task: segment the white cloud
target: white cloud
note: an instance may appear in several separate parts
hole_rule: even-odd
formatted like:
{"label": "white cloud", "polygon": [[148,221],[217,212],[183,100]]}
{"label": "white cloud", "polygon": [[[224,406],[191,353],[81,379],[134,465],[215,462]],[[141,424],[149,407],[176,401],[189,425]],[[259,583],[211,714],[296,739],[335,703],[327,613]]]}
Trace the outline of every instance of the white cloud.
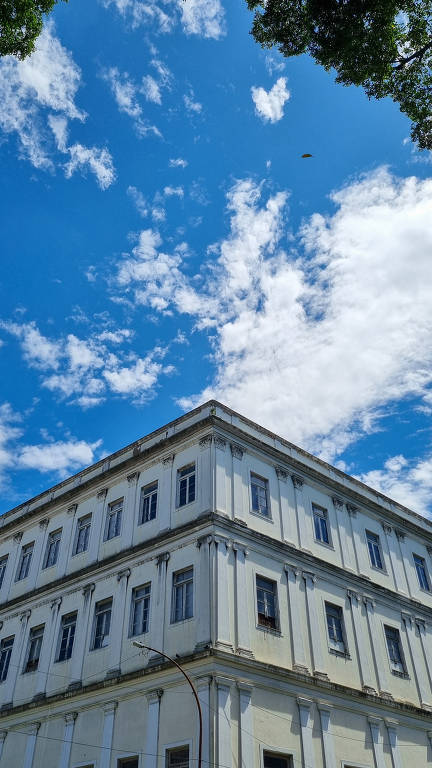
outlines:
{"label": "white cloud", "polygon": [[172,167],[186,168],[188,164],[188,163],[185,159],[181,158],[171,158],[169,161],[169,166]]}
{"label": "white cloud", "polygon": [[148,210],[146,201],[144,196],[140,190],[133,186],[128,186],[127,193],[133,201],[140,216],[144,218],[148,215]]}
{"label": "white cloud", "polygon": [[104,375],[114,393],[125,394],[142,395],[154,387],[162,370],[162,364],[153,360],[151,356],[144,359],[138,359],[133,366],[124,366],[115,371],[105,371]]}
{"label": "white cloud", "polygon": [[161,135],[157,127],[151,124],[143,115],[142,108],[137,99],[137,95],[140,89],[132,80],[126,71],[122,73],[116,67],[112,67],[102,73],[102,77],[109,85],[119,110],[127,115],[133,120],[134,126],[139,136],[145,136],[149,133],[153,133],[158,136]]}
{"label": "white cloud", "polygon": [[57,369],[59,365],[59,360],[61,353],[61,347],[57,342],[53,342],[41,334],[35,323],[21,324],[10,322],[0,322],[0,327],[20,340],[24,358],[32,365],[43,370],[53,369]]}
{"label": "white cloud", "polygon": [[281,76],[267,93],[263,87],[257,87],[253,86],[251,89],[252,97],[255,105],[256,113],[265,121],[270,121],[272,124],[278,121],[284,116],[284,106],[290,97],[290,93],[287,88],[287,79]]}
{"label": "white cloud", "polygon": [[182,187],[180,186],[175,187],[171,186],[166,186],[164,189],[164,195],[167,197],[178,196],[176,197],[183,198],[184,196],[184,191]]}
{"label": "white cloud", "polygon": [[317,213],[306,220],[296,241],[290,234],[288,254],[280,245],[286,225],[285,192],[264,197],[262,188],[251,180],[238,181],[227,196],[231,223],[229,236],[209,249],[208,269],[189,279],[185,270],[186,245],[166,254],[154,238],[152,250],[139,245],[119,265],[118,282],[137,304],[151,307],[155,312],[190,314],[198,328],[212,328],[215,373],[213,383],[194,397],[181,399],[184,408],[214,397],[331,461],[353,440],[376,429],[388,405],[407,396],[423,398],[427,405],[432,379],[432,273],[430,269],[432,179],[397,179],[381,168],[331,195],[336,210],[326,218]]}
{"label": "white cloud", "polygon": [[202,109],[202,104],[195,100],[194,91],[191,89],[189,93],[184,95],[183,98],[184,103],[187,110],[189,112],[197,114],[201,113]]}
{"label": "white cloud", "polygon": [[[95,173],[100,186],[104,189],[115,180],[111,156],[106,148],[87,148],[78,143],[66,148],[67,125],[69,120],[77,119],[83,123],[87,115],[75,105],[75,97],[81,82],[81,72],[70,54],[62,45],[54,33],[54,25],[52,21],[46,24],[36,44],[35,52],[22,62],[12,56],[4,57],[0,63],[0,129],[7,134],[16,134],[21,152],[38,169],[53,170],[55,153],[52,139],[54,134],[57,150],[63,153],[87,155],[87,160],[78,166],[88,165]],[[71,161],[64,166],[67,177],[71,175]]]}
{"label": "white cloud", "polygon": [[225,27],[224,10],[220,0],[178,0],[178,6],[181,11],[181,18],[184,29],[187,34],[193,34],[208,38],[218,39],[225,34]]}
{"label": "white cloud", "polygon": [[156,80],[150,75],[145,75],[142,80],[142,86],[141,90],[147,100],[155,103],[160,105],[162,102],[161,91],[159,86]]}
{"label": "white cloud", "polygon": [[389,497],[425,516],[431,517],[432,467],[432,457],[413,460],[409,460],[400,455],[388,459],[385,463],[383,469],[370,471],[359,476],[361,481]]}
{"label": "white cloud", "polygon": [[153,0],[114,0],[101,0],[103,6],[106,7],[114,6],[123,17],[130,22],[132,28],[136,28],[142,25],[154,24],[157,30],[162,33],[171,31],[175,23],[172,13],[167,14],[160,5],[165,3],[159,4]]}

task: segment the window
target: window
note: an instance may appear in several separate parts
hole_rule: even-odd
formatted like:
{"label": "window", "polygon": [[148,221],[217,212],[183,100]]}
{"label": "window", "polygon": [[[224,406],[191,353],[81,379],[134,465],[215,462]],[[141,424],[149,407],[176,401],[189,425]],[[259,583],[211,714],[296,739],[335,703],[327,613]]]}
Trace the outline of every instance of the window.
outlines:
{"label": "window", "polygon": [[172,623],[187,619],[193,617],[193,568],[173,574],[173,587],[172,610]]}
{"label": "window", "polygon": [[130,631],[130,635],[133,636],[146,633],[149,628],[150,595],[151,589],[151,585],[149,584],[144,586],[135,588],[132,593],[131,627]]}
{"label": "window", "polygon": [[401,645],[399,630],[388,626],[384,627],[391,668],[393,673],[403,676],[406,674],[406,670]]}
{"label": "window", "polygon": [[183,746],[172,749],[167,750],[166,755],[166,768],[189,768],[189,746]]}
{"label": "window", "polygon": [[109,644],[109,637],[111,620],[112,604],[112,599],[102,601],[96,604],[95,610],[94,629],[92,649],[99,649],[105,647]]}
{"label": "window", "polygon": [[251,493],[252,511],[263,516],[268,517],[269,515],[268,490],[268,481],[252,473],[251,474]]}
{"label": "window", "polygon": [[50,533],[48,539],[47,547],[45,556],[44,567],[45,568],[51,567],[57,563],[62,530],[60,529]]}
{"label": "window", "polygon": [[30,672],[36,670],[38,666],[41,650],[44,629],[44,625],[31,629],[30,631],[27,655],[24,672]]}
{"label": "window", "polygon": [[366,535],[370,559],[371,565],[376,568],[383,570],[383,566],[379,536],[368,531],[366,531]]}
{"label": "window", "polygon": [[257,599],[258,625],[274,629],[278,629],[277,596],[277,588],[276,583],[272,581],[257,575],[256,577]]}
{"label": "window", "polygon": [[2,682],[6,679],[8,672],[12,649],[14,641],[14,636],[3,639],[0,644],[0,682]]}
{"label": "window", "polygon": [[177,506],[180,507],[195,501],[196,482],[195,473],[195,462],[177,471],[177,484],[178,485],[177,492],[178,502]]}
{"label": "window", "polygon": [[5,574],[8,558],[8,554],[0,559],[0,589],[2,586]]}
{"label": "window", "polygon": [[88,549],[90,529],[91,525],[91,515],[87,515],[78,519],[77,525],[76,538],[74,550],[74,555],[84,552]]}
{"label": "window", "polygon": [[315,536],[316,540],[329,545],[328,519],[327,521],[327,510],[318,506],[314,504],[312,505],[313,511],[314,528]]}
{"label": "window", "polygon": [[31,560],[34,546],[34,542],[33,542],[22,547],[21,554],[18,566],[16,577],[16,581],[25,579],[28,575],[30,568]]}
{"label": "window", "polygon": [[419,583],[421,589],[428,591],[430,591],[430,587],[429,580],[426,568],[425,559],[413,553],[413,557],[418,579]]}
{"label": "window", "polygon": [[292,761],[291,756],[282,755],[276,753],[264,752],[264,768],[292,768]]}
{"label": "window", "polygon": [[136,756],[122,759],[117,760],[117,768],[138,768],[138,757]]}
{"label": "window", "polygon": [[108,507],[106,523],[104,540],[109,540],[120,535],[123,506],[123,499],[119,500],[109,504]]}
{"label": "window", "polygon": [[158,483],[156,482],[142,488],[141,491],[140,510],[139,517],[139,524],[145,523],[156,518],[158,486]]}
{"label": "window", "polygon": [[342,653],[346,654],[346,646],[344,636],[343,612],[341,607],[325,602],[325,606],[327,627],[330,649]]}
{"label": "window", "polygon": [[73,614],[66,615],[62,617],[59,641],[59,645],[57,659],[58,662],[69,660],[72,654],[74,640],[76,628],[77,617],[77,613],[71,613]]}

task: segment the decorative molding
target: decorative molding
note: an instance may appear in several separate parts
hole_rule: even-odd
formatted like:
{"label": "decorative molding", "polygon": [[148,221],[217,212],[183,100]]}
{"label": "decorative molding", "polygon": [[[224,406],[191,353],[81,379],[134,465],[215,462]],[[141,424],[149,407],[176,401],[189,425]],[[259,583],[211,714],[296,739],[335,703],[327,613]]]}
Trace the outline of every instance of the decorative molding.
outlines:
{"label": "decorative molding", "polygon": [[23,536],[23,532],[20,531],[20,532],[15,533],[13,536],[13,541],[17,544],[19,544],[20,543]]}
{"label": "decorative molding", "polygon": [[237,543],[238,542],[233,541],[232,543],[232,547],[235,552],[240,551],[238,552],[242,552],[245,558],[249,555],[249,550],[245,545]]}
{"label": "decorative molding", "polygon": [[392,527],[386,523],[382,521],[381,525],[384,532],[387,536],[392,534]]}
{"label": "decorative molding", "polygon": [[84,597],[85,598],[86,598],[92,594],[95,588],[95,583],[89,583],[82,588],[82,593]]}
{"label": "decorative molding", "polygon": [[121,570],[117,573],[117,581],[119,582],[124,578],[128,579],[130,577],[131,573],[131,569],[130,568],[126,568]]}
{"label": "decorative molding", "polygon": [[235,443],[230,443],[230,447],[233,458],[242,459],[245,451],[244,450],[241,446]]}
{"label": "decorative molding", "polygon": [[370,608],[369,607],[374,609],[376,607],[376,603],[375,599],[365,595],[363,597],[363,603],[365,604],[366,608]]}
{"label": "decorative molding", "polygon": [[137,471],[136,471],[132,473],[128,475],[127,474],[127,479],[128,485],[132,485],[137,483],[139,478],[140,473]]}
{"label": "decorative molding", "polygon": [[304,708],[310,710],[311,706],[313,705],[313,701],[304,697],[300,696],[297,696],[297,703],[299,707]]}
{"label": "decorative molding", "polygon": [[350,600],[355,600],[356,602],[360,602],[361,598],[360,594],[353,590],[348,588],[347,591],[347,595]]}
{"label": "decorative molding", "polygon": [[59,608],[62,602],[62,597],[59,597],[51,601],[50,606],[51,610],[56,609],[54,608]]}
{"label": "decorative molding", "polygon": [[76,719],[78,715],[78,712],[71,712],[65,714],[64,717],[66,724],[73,723]]}
{"label": "decorative molding", "polygon": [[116,708],[117,710],[118,702],[116,701],[110,701],[112,702],[108,702],[105,704],[103,706],[104,715],[110,714],[115,712]]}
{"label": "decorative molding", "polygon": [[199,446],[200,450],[205,450],[211,446],[213,440],[213,436],[212,434],[208,434],[203,437],[199,440]]}
{"label": "decorative molding", "polygon": [[429,546],[429,544],[426,548],[429,555],[432,557],[432,546]]}
{"label": "decorative molding", "polygon": [[41,530],[45,530],[47,527],[49,523],[49,518],[45,518],[39,521],[39,527]]}
{"label": "decorative molding", "polygon": [[426,623],[424,619],[417,617],[416,616],[414,620],[420,634],[421,633],[426,631]]}
{"label": "decorative molding", "polygon": [[103,501],[106,497],[108,490],[108,488],[104,488],[104,489],[99,490],[97,494],[96,495],[98,502]]}
{"label": "decorative molding", "polygon": [[160,554],[156,557],[156,565],[159,566],[163,563],[168,561],[170,558],[170,554],[169,552],[165,552]]}
{"label": "decorative molding", "polygon": [[5,739],[8,733],[8,731],[6,730],[0,730],[0,740],[2,743]]}
{"label": "decorative molding", "polygon": [[231,689],[232,685],[234,685],[236,681],[234,679],[221,676],[217,675],[214,679],[216,684],[218,688],[226,688]]}
{"label": "decorative molding", "polygon": [[20,620],[21,622],[26,621],[30,618],[31,614],[31,610],[29,609],[27,609],[27,610],[21,613],[20,616]]}
{"label": "decorative molding", "polygon": [[148,703],[151,704],[161,699],[163,694],[163,689],[155,689],[145,693]]}
{"label": "decorative molding", "polygon": [[276,465],[275,467],[275,471],[277,476],[279,480],[285,481],[288,479],[289,473],[286,469],[280,466]]}
{"label": "decorative molding", "polygon": [[404,542],[405,540],[405,533],[402,531],[398,529],[395,529],[395,534],[397,538],[400,542]]}
{"label": "decorative molding", "polygon": [[288,573],[291,572],[294,576],[296,580],[302,574],[301,570],[298,566],[292,565],[288,563],[284,563],[284,570],[288,577]]}
{"label": "decorative molding", "polygon": [[334,496],[333,498],[332,496],[332,501],[335,508],[342,509],[343,507],[343,500],[338,497]]}
{"label": "decorative molding", "polygon": [[173,464],[175,455],[176,454],[172,453],[162,458],[162,465],[165,469],[169,467]]}
{"label": "decorative molding", "polygon": [[78,507],[78,505],[79,504],[75,503],[68,507],[67,512],[68,515],[74,515]]}
{"label": "decorative molding", "polygon": [[313,584],[317,583],[318,579],[318,578],[314,573],[307,571],[302,571],[302,575],[307,585],[307,580],[310,579],[310,580]]}
{"label": "decorative molding", "polygon": [[38,722],[33,722],[31,723],[26,723],[25,727],[29,729],[29,731],[26,731],[27,735],[32,735],[37,733],[42,723]]}
{"label": "decorative molding", "polygon": [[303,478],[295,474],[291,474],[291,478],[295,489],[299,489],[300,490],[303,488],[304,482]]}
{"label": "decorative molding", "polygon": [[221,437],[216,435],[215,437],[214,435],[214,441],[216,448],[221,449],[219,450],[225,451],[227,443],[225,439]]}
{"label": "decorative molding", "polygon": [[215,538],[213,535],[206,534],[203,536],[199,537],[196,541],[196,545],[199,549],[204,545],[209,545],[214,542]]}
{"label": "decorative molding", "polygon": [[348,514],[352,517],[356,517],[357,515],[358,507],[354,505],[351,503],[346,503],[346,507]]}
{"label": "decorative molding", "polygon": [[237,688],[241,694],[243,693],[248,695],[251,696],[254,689],[253,685],[245,681],[237,680]]}

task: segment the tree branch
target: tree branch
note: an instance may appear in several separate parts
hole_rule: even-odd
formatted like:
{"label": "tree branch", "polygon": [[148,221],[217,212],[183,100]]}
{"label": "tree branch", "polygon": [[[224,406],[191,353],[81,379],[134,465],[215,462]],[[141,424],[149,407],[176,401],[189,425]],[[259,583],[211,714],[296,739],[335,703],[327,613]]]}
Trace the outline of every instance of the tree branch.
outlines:
{"label": "tree branch", "polygon": [[393,69],[398,70],[403,69],[406,64],[415,59],[421,60],[428,49],[432,48],[432,40],[426,44],[421,48],[409,56],[403,58],[398,60],[398,65]]}

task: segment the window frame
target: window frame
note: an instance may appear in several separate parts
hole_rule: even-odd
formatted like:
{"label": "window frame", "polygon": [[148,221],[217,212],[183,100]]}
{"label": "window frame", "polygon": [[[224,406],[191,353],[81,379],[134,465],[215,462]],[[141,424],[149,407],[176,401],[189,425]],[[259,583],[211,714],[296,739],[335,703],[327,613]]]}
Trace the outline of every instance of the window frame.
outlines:
{"label": "window frame", "polygon": [[[130,614],[129,629],[129,637],[137,637],[143,634],[147,634],[150,628],[151,606],[151,582],[144,583],[146,584],[136,586],[132,589]],[[135,598],[135,593],[139,590],[148,588],[148,593],[144,595],[139,599],[143,601],[148,600],[147,617],[147,625],[145,630],[137,633],[134,632],[134,621],[135,607],[138,601]]]}
{"label": "window frame", "polygon": [[[195,460],[177,469],[176,480],[176,509],[182,508],[196,502],[197,498],[197,463]],[[181,504],[181,482],[185,479],[187,480],[186,487],[186,500]],[[190,499],[190,478],[194,476],[194,494],[193,499]],[[181,473],[185,471],[191,467],[191,471],[182,475]]]}
{"label": "window frame", "polygon": [[[388,624],[383,624],[384,634],[388,660],[390,667],[391,673],[399,677],[405,678],[409,678],[405,655],[402,643],[402,636],[399,628]],[[395,634],[397,638],[399,661],[392,661],[388,640],[387,630]],[[397,669],[399,664],[402,669]]]}
{"label": "window frame", "polygon": [[[414,552],[412,554],[414,566],[417,576],[419,587],[423,591],[431,593],[431,583],[426,563],[426,559]],[[418,566],[416,560],[421,561],[420,566],[423,570],[426,586],[423,586],[419,573]]]}
{"label": "window frame", "polygon": [[[365,529],[366,544],[368,552],[369,557],[370,567],[376,570],[381,572],[386,573],[383,551],[381,543],[381,539],[379,535],[368,529]],[[377,565],[372,561],[377,558],[372,557],[370,543],[375,545],[377,547],[379,558],[381,565]],[[375,542],[370,542],[370,537],[376,540]]]}
{"label": "window frame", "polygon": [[[193,619],[195,614],[194,605],[195,596],[194,581],[194,566],[192,565],[187,567],[173,572],[172,577],[171,617],[170,624],[178,624]],[[176,595],[177,589],[181,589],[183,594],[182,597],[182,614],[181,618],[176,618],[176,606],[177,602]],[[186,616],[187,598],[187,585],[192,584],[191,612],[190,616]],[[183,574],[187,574],[188,572],[192,572],[192,577],[176,583],[176,578],[180,577]]]}
{"label": "window frame", "polygon": [[[35,543],[34,541],[26,544],[21,547],[21,551],[17,569],[15,577],[15,582],[23,581],[28,577],[30,572]],[[27,550],[30,550],[30,554],[28,559],[28,563],[25,574],[22,575],[24,560],[27,554]]]}
{"label": "window frame", "polygon": [[[103,541],[105,542],[110,541],[121,536],[122,522],[124,506],[124,496],[111,502],[107,506]],[[110,535],[111,524],[114,518],[114,533]]]}
{"label": "window frame", "polygon": [[117,764],[116,768],[124,768],[125,765],[127,768],[127,764],[132,761],[135,760],[136,762],[137,768],[139,767],[139,755],[137,754],[132,754],[128,756],[118,757],[117,760]]}
{"label": "window frame", "polygon": [[[25,674],[37,671],[40,659],[45,629],[45,623],[31,628],[29,632],[24,666],[22,672]],[[33,642],[37,651],[37,658],[30,658],[32,651]]]}
{"label": "window frame", "polygon": [[[326,626],[326,632],[329,652],[335,655],[347,658],[349,658],[345,621],[344,610],[342,606],[324,599],[323,598],[324,606],[324,611]],[[329,617],[328,608],[331,616],[332,609],[336,613],[340,624],[341,641],[337,641],[330,637],[330,630],[328,618]]]}
{"label": "window frame", "polygon": [[[328,509],[314,502],[311,502],[312,507],[313,525],[314,541],[322,545],[333,549],[330,524],[329,513]],[[327,540],[317,536],[317,529],[316,520],[324,521]],[[320,533],[322,530],[322,526],[320,526]]]}
{"label": "window frame", "polygon": [[[143,525],[157,518],[158,513],[159,491],[159,482],[156,480],[141,487],[140,493],[138,525]],[[150,499],[148,506],[151,514],[153,503],[152,499],[155,494],[156,497],[154,515],[144,519],[144,503],[147,498]]]}
{"label": "window frame", "polygon": [[266,756],[279,758],[285,760],[287,764],[287,768],[293,768],[295,760],[294,759],[294,755],[292,752],[288,752],[279,748],[272,749],[262,747],[261,752],[261,763],[263,768],[265,768],[265,760]]}
{"label": "window frame", "polygon": [[[272,519],[270,502],[269,481],[268,479],[251,470],[250,471],[250,481],[249,485],[250,491],[250,513],[264,519],[270,520]],[[252,488],[254,484],[259,488],[264,489],[265,498],[266,502],[265,513],[253,508],[253,500],[254,496]]]}
{"label": "window frame", "polygon": [[[275,580],[262,575],[258,573],[255,573],[255,600],[256,622],[256,628],[260,630],[271,632],[278,634],[281,634],[280,623],[279,603],[278,596],[278,582]],[[273,596],[274,626],[267,624],[264,622],[260,622],[260,613],[258,609],[258,589],[265,590],[266,593],[271,591],[258,586],[258,578],[272,585],[271,593]]]}
{"label": "window frame", "polygon": [[[61,619],[56,653],[55,658],[55,663],[62,663],[70,660],[72,656],[76,632],[76,629],[78,617],[78,612],[76,611],[66,614],[62,615]],[[66,647],[67,650],[71,645],[70,654],[65,656],[64,658],[60,658],[63,640],[63,633],[64,629],[73,625],[65,623],[67,619],[74,619],[74,630],[71,644],[69,638]]]}
{"label": "window frame", "polygon": [[[95,603],[93,621],[90,651],[106,649],[111,644],[109,639],[111,634],[112,622],[113,598],[111,597],[100,600]],[[108,632],[103,634],[103,639],[100,645],[96,645],[98,617],[108,612],[108,605],[109,607],[109,621]],[[103,606],[107,606],[104,611]],[[103,641],[108,638],[106,642]]]}
{"label": "window frame", "polygon": [[169,768],[168,758],[170,753],[176,750],[184,748],[188,748],[188,764],[187,768],[190,768],[191,764],[192,745],[191,740],[186,740],[174,743],[164,745],[164,768]]}
{"label": "window frame", "polygon": [[[46,548],[42,570],[53,567],[57,564],[59,553],[62,534],[62,528],[60,528],[49,532],[47,541]],[[49,563],[51,548],[52,544],[57,545],[55,549],[55,557],[54,562]],[[58,536],[58,538],[54,539],[53,536]]]}
{"label": "window frame", "polygon": [[[15,640],[15,635],[11,635],[1,639],[0,644],[0,662],[3,653],[9,651],[6,666],[6,672],[4,673],[5,663],[2,667],[0,663],[0,684],[6,680],[8,675],[9,668],[11,656]],[[11,641],[10,646],[6,647],[4,645],[10,641]]]}
{"label": "window frame", "polygon": [[7,554],[1,557],[0,558],[0,590],[2,588],[9,558],[9,554]]}
{"label": "window frame", "polygon": [[[88,513],[78,518],[76,525],[74,545],[73,550],[73,557],[84,553],[88,551],[89,547],[91,527],[92,521],[92,513]],[[80,534],[82,530],[86,530],[88,532],[85,536],[85,547],[78,549],[78,547],[80,540]],[[83,521],[86,521],[84,526]]]}

